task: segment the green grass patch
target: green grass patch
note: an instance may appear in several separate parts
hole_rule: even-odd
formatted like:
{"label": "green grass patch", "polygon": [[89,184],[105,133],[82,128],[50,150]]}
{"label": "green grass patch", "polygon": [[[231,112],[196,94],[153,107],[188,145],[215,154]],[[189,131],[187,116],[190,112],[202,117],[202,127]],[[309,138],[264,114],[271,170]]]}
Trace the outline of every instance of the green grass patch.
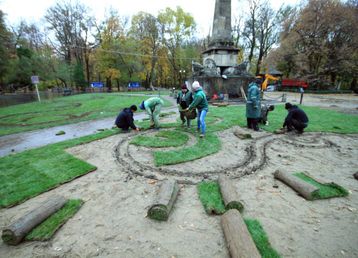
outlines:
{"label": "green grass patch", "polygon": [[188,135],[178,131],[174,131],[172,130],[170,131],[160,131],[152,137],[139,135],[139,136],[134,137],[134,139],[129,143],[140,146],[159,148],[164,147],[175,147],[180,146],[186,143],[189,139]]}
{"label": "green grass patch", "polygon": [[344,197],[348,195],[349,194],[347,190],[340,186],[334,183],[322,183],[318,182],[305,174],[301,172],[297,172],[299,173],[294,173],[294,177],[295,176],[312,185],[316,187],[318,187],[318,191],[313,192],[312,196],[313,200],[318,199],[324,199],[338,197]]}
{"label": "green grass patch", "polygon": [[25,240],[34,241],[36,240],[41,241],[45,241],[50,239],[61,226],[67,222],[70,218],[74,216],[83,204],[83,200],[77,200],[73,199],[67,201],[65,205],[59,210],[53,214],[40,224],[36,227],[28,234],[26,235]]}
{"label": "green grass patch", "polygon": [[213,182],[202,182],[197,185],[198,189],[199,199],[200,199],[207,214],[217,214],[217,215],[225,213],[226,209],[220,192],[220,188],[219,184],[215,181],[211,181]]}
{"label": "green grass patch", "polygon": [[196,143],[192,146],[168,151],[154,151],[154,161],[156,166],[171,165],[185,162],[201,158],[219,151],[221,147],[221,143],[218,137],[214,134],[209,133],[203,138],[198,139]]}
{"label": "green grass patch", "polygon": [[258,250],[263,258],[279,258],[281,257],[278,252],[274,249],[272,247],[270,243],[266,233],[258,220],[250,219],[244,219],[246,225],[250,234],[251,235]]}
{"label": "green grass patch", "polygon": [[29,150],[16,154],[0,158],[0,207],[7,207],[15,205],[58,186],[59,185],[72,180],[77,177],[81,176],[95,170],[95,166],[76,158],[65,151],[66,148],[89,142],[116,134],[118,130],[108,130],[95,134],[46,146],[35,149]]}
{"label": "green grass patch", "polygon": [[[40,103],[36,102],[29,103],[0,108],[0,136],[3,135],[51,127],[61,125],[79,122],[110,117],[114,119],[123,108],[128,107],[133,104],[138,105],[149,96],[127,96],[116,93],[91,93],[89,94],[82,94],[65,97],[61,97],[50,100],[45,100]],[[171,106],[170,101],[164,100],[166,106]]]}

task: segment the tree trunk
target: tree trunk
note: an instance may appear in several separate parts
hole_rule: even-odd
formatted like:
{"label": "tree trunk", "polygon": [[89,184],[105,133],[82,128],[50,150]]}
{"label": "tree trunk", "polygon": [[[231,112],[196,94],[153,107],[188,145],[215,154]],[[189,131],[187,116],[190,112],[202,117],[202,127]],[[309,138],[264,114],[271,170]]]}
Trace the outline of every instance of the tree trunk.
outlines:
{"label": "tree trunk", "polygon": [[218,179],[219,187],[220,185],[220,190],[225,206],[226,210],[231,209],[236,209],[240,211],[241,212],[244,208],[242,204],[239,200],[239,196],[235,188],[230,180],[227,176],[221,175],[220,175]]}
{"label": "tree trunk", "polygon": [[20,218],[9,226],[4,228],[2,232],[2,238],[4,242],[10,245],[16,245],[21,242],[25,235],[31,231],[35,227],[54,213],[64,206],[67,201],[68,200],[61,196],[54,196],[43,203],[38,207],[27,214]]}
{"label": "tree trunk", "polygon": [[240,214],[237,210],[228,210],[223,216],[222,214],[221,223],[222,227],[228,248],[229,248],[230,256],[233,258],[261,258],[261,256],[257,249],[255,244],[247,228],[245,223]]}
{"label": "tree trunk", "polygon": [[167,180],[163,181],[160,187],[155,203],[149,208],[148,213],[148,217],[152,219],[163,221],[166,221],[168,218],[173,206],[175,202],[179,191],[179,187],[176,180]]}
{"label": "tree trunk", "polygon": [[315,191],[318,191],[318,188],[306,182],[291,174],[282,172],[283,171],[276,170],[274,174],[275,178],[280,180],[292,188],[296,191],[306,199],[308,200],[312,200],[314,196],[312,196]]}

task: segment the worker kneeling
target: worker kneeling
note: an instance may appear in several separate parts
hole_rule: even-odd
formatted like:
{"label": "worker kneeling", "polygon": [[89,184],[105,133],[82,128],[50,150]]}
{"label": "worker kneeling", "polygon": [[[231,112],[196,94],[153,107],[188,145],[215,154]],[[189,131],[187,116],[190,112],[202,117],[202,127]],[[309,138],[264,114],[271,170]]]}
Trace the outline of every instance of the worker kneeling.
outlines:
{"label": "worker kneeling", "polygon": [[133,105],[128,108],[125,108],[120,112],[115,121],[116,126],[121,129],[125,132],[128,132],[130,127],[134,130],[139,131],[139,128],[135,126],[133,117],[133,113],[138,110],[136,105]]}
{"label": "worker kneeling", "polygon": [[297,133],[302,134],[304,131],[304,127],[305,129],[308,125],[309,120],[305,112],[295,105],[293,105],[290,103],[285,103],[285,108],[288,112],[288,114],[285,119],[283,126],[283,128],[287,127],[287,132],[291,131],[296,130]]}

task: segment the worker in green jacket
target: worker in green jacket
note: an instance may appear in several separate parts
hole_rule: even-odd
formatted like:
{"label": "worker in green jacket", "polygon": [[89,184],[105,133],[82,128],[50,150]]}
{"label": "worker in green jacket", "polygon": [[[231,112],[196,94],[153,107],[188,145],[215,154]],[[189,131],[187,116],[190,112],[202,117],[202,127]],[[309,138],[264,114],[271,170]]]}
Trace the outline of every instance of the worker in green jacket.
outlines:
{"label": "worker in green jacket", "polygon": [[198,81],[194,81],[192,85],[192,88],[194,92],[194,99],[193,101],[188,108],[189,111],[194,110],[192,109],[196,108],[198,112],[197,125],[197,129],[198,131],[202,130],[200,136],[201,138],[205,136],[206,130],[205,118],[208,111],[208,104],[205,93],[204,92]]}
{"label": "worker in green jacket", "polygon": [[260,81],[261,80],[257,78],[255,81],[250,83],[248,87],[248,92],[246,104],[247,127],[254,130],[255,131],[259,131],[258,121],[261,115],[260,89],[258,85]]}
{"label": "worker in green jacket", "polygon": [[139,107],[143,110],[146,110],[150,118],[150,128],[154,128],[159,129],[159,116],[161,109],[161,108],[164,103],[162,99],[158,97],[152,97],[142,102]]}

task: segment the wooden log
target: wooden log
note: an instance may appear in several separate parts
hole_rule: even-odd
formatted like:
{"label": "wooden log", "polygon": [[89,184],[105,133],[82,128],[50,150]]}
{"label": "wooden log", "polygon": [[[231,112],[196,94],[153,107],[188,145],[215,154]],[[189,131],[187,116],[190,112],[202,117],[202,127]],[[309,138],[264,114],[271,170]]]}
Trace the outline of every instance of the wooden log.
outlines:
{"label": "wooden log", "polygon": [[313,199],[313,195],[315,191],[319,191],[320,190],[316,187],[291,174],[282,172],[282,171],[277,170],[273,173],[275,178],[280,180],[292,188],[296,191],[306,199],[308,200],[312,200]]}
{"label": "wooden log", "polygon": [[237,210],[232,209],[228,211],[223,215],[222,214],[221,223],[222,227],[226,241],[230,254],[232,258],[260,258],[261,256],[247,228],[245,223],[240,214]]}
{"label": "wooden log", "polygon": [[164,180],[161,185],[154,204],[150,207],[147,214],[149,218],[157,220],[164,221],[168,220],[169,216],[170,213],[176,200],[179,191],[179,187],[178,184],[176,180]]}
{"label": "wooden log", "polygon": [[243,204],[239,201],[239,195],[236,190],[232,183],[228,177],[224,175],[220,175],[218,179],[219,187],[220,185],[220,190],[225,206],[226,210],[231,209],[236,209],[240,211],[241,212],[244,208]]}
{"label": "wooden log", "polygon": [[12,245],[16,245],[21,242],[24,237],[35,227],[54,213],[64,206],[67,201],[67,199],[61,196],[54,196],[49,199],[43,203],[38,207],[28,213],[17,220],[9,226],[4,228],[2,232],[2,240],[7,244]]}

